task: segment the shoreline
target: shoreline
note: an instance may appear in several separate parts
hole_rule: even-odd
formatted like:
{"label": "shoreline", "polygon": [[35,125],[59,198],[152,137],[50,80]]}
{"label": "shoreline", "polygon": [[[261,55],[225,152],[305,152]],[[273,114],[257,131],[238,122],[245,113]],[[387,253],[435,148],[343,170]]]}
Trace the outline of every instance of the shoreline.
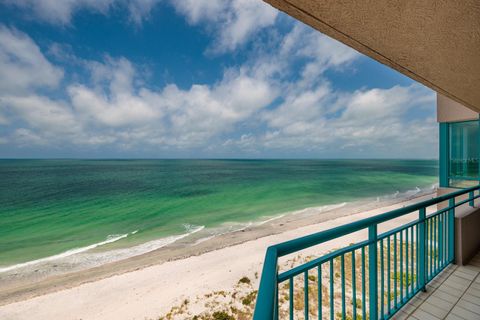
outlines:
{"label": "shoreline", "polygon": [[254,242],[260,239],[275,236],[305,227],[329,222],[364,212],[375,211],[386,212],[388,207],[411,201],[417,202],[422,198],[429,198],[435,190],[431,192],[416,195],[407,199],[391,199],[378,202],[364,201],[349,203],[341,207],[319,214],[318,209],[326,206],[301,210],[305,214],[295,213],[285,214],[278,217],[272,216],[264,222],[255,226],[229,233],[222,234],[198,243],[191,243],[192,239],[182,239],[166,247],[126,259],[105,264],[92,268],[35,279],[29,278],[11,281],[4,281],[0,290],[0,306],[7,306],[13,303],[23,301],[96,282],[116,276],[146,269],[150,267],[159,266],[169,262],[181,261],[190,258],[213,253],[236,246],[241,246],[248,242]]}

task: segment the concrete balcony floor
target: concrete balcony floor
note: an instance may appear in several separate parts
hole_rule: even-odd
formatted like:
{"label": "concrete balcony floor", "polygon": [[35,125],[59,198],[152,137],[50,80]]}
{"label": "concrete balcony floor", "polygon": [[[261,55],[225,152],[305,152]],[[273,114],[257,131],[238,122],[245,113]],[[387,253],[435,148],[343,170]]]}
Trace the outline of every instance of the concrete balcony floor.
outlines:
{"label": "concrete balcony floor", "polygon": [[418,294],[394,316],[394,319],[423,320],[438,320],[442,319],[455,320],[480,320],[480,252],[465,266],[450,265],[446,269],[427,285],[427,292],[421,292]]}

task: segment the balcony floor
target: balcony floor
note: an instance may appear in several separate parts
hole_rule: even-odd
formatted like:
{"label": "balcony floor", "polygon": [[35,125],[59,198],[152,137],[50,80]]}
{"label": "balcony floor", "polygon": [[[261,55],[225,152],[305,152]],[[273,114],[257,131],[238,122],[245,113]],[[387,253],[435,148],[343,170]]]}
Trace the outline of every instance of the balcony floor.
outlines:
{"label": "balcony floor", "polygon": [[394,319],[425,320],[438,320],[442,319],[455,320],[480,320],[480,252],[465,266],[451,265],[427,285],[427,292],[422,292],[418,294],[404,307],[395,315]]}

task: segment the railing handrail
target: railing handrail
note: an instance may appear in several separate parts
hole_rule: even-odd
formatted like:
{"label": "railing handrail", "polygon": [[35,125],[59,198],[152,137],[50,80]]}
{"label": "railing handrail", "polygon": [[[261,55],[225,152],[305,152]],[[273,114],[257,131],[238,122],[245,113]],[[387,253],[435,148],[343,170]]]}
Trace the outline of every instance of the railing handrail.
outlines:
{"label": "railing handrail", "polygon": [[371,225],[378,224],[409,214],[420,209],[434,205],[479,189],[480,186],[474,186],[434,198],[420,202],[404,207],[392,210],[388,212],[370,217],[344,225],[320,232],[274,245],[276,248],[279,257],[331,240],[335,238],[347,235],[367,228]]}
{"label": "railing handrail", "polygon": [[[366,229],[370,227],[414,212],[439,203],[450,200],[463,195],[480,189],[480,185],[467,188],[420,202],[401,208],[333,228],[284,242],[268,247],[264,263],[257,299],[254,315],[254,320],[273,319],[275,309],[275,293],[277,281],[277,264],[278,258],[346,235],[362,230]],[[480,195],[473,197],[471,193],[471,198],[453,205],[454,208],[479,197]]]}

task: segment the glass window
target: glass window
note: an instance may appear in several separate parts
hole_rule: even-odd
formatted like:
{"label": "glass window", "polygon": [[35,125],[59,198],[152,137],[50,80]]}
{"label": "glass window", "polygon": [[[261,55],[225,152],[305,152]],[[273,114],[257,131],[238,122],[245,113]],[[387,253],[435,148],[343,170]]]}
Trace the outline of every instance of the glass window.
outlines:
{"label": "glass window", "polygon": [[449,185],[456,187],[465,187],[477,185],[479,180],[479,156],[480,152],[479,147],[479,137],[480,133],[479,128],[479,121],[467,121],[469,122],[450,123],[449,141]]}

